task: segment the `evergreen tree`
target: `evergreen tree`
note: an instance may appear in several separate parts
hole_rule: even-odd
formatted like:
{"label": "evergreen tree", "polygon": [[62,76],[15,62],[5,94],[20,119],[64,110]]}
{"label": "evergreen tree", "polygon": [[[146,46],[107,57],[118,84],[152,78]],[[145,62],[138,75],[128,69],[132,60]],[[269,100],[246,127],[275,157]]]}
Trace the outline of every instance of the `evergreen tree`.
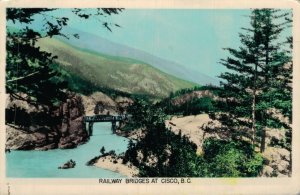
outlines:
{"label": "evergreen tree", "polygon": [[103,156],[105,153],[105,147],[103,145],[101,149],[100,148],[100,152]]}
{"label": "evergreen tree", "polygon": [[272,109],[278,109],[287,115],[291,115],[290,105],[291,103],[291,91],[287,86],[289,85],[291,74],[290,68],[286,68],[287,64],[291,60],[289,55],[284,51],[286,47],[283,43],[283,39],[280,36],[286,25],[283,18],[289,15],[273,9],[254,9],[251,13],[250,18],[251,22],[249,28],[243,28],[246,32],[240,35],[241,45],[238,49],[226,48],[232,56],[220,62],[231,71],[219,75],[224,81],[220,83],[224,90],[220,95],[225,103],[225,113],[220,116],[222,123],[231,134],[233,138],[247,137],[252,140],[254,146],[257,133],[261,136],[260,146],[262,153],[265,148],[266,127],[273,127],[284,126],[284,124],[274,116]]}

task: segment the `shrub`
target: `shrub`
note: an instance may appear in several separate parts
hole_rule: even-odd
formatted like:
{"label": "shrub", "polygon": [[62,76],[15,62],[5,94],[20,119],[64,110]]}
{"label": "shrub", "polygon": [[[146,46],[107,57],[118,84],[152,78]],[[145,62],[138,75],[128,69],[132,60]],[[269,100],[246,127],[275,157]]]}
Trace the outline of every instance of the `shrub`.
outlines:
{"label": "shrub", "polygon": [[253,177],[258,175],[263,166],[263,159],[261,154],[255,152],[251,145],[247,142],[243,141],[228,141],[218,140],[211,138],[206,140],[205,140],[203,148],[204,149],[204,153],[203,157],[207,164],[209,170],[210,176],[215,177]]}

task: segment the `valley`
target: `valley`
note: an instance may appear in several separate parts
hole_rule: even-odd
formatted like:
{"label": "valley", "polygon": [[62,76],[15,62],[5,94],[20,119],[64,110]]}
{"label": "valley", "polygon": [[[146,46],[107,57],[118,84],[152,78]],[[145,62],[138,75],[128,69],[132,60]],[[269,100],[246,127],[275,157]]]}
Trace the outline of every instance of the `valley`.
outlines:
{"label": "valley", "polygon": [[[73,35],[68,26],[75,25],[68,20],[71,13],[82,20],[99,17],[105,20],[113,16],[122,13],[123,9],[94,9],[48,10],[8,9],[8,20],[6,44],[7,51],[6,66],[6,90],[5,121],[6,131],[5,154],[7,167],[6,176],[13,178],[71,178],[168,177],[223,178],[234,177],[292,177],[292,99],[293,85],[292,38],[281,31],[291,29],[286,25],[292,21],[289,12],[278,15],[275,9],[255,9],[245,11],[249,16],[247,26],[238,36],[239,40],[225,47],[222,41],[225,36],[212,28],[215,24],[203,22],[208,28],[199,28],[199,24],[190,29],[178,17],[178,13],[159,10],[151,11],[173,20],[177,31],[159,31],[166,28],[162,24],[160,28],[138,29],[149,36],[143,37],[137,31],[135,36],[128,30],[115,35],[116,39],[128,38],[129,46],[103,38],[90,32],[77,31]],[[121,26],[117,24],[98,20],[101,27],[112,34],[114,29]],[[166,59],[150,53],[165,54]],[[215,78],[211,78],[214,72],[222,72]],[[22,18],[17,17],[15,12],[23,14]],[[212,13],[206,13],[206,17],[210,18]],[[153,50],[153,44],[160,53]],[[134,45],[143,46],[138,50]],[[176,63],[184,60],[187,64]],[[137,12],[128,10],[132,15]],[[219,52],[223,47],[224,53]]]}
{"label": "valley", "polygon": [[197,84],[180,79],[165,73],[152,66],[140,61],[128,58],[104,55],[96,52],[71,46],[56,39],[42,39],[36,44],[44,51],[50,52],[59,57],[56,61],[70,76],[71,85],[75,88],[78,84],[74,78],[76,78],[80,81],[91,83],[95,88],[102,89],[108,88],[130,94],[144,95],[152,97],[156,97],[160,98],[168,96],[169,93],[185,88],[190,88],[198,85]]}

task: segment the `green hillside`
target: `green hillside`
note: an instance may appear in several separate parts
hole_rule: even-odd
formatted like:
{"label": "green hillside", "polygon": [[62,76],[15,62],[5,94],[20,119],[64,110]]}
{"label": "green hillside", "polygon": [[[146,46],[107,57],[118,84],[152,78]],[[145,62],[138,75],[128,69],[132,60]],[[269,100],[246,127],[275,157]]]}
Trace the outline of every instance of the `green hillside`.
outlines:
{"label": "green hillside", "polygon": [[50,52],[58,56],[57,63],[63,67],[68,73],[74,77],[77,77],[76,81],[80,80],[85,82],[92,83],[97,87],[114,89],[116,90],[134,94],[139,94],[160,97],[165,97],[172,91],[176,91],[180,89],[194,87],[196,84],[179,79],[171,75],[165,73],[151,66],[139,61],[127,58],[110,56],[82,49],[74,47],[56,39],[45,38],[38,41],[38,46],[44,50]]}

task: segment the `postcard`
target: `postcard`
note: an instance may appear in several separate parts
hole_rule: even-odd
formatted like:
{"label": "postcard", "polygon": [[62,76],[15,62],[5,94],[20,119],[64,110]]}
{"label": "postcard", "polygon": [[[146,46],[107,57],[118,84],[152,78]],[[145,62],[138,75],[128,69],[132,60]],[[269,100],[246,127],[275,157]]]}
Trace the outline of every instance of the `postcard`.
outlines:
{"label": "postcard", "polygon": [[300,194],[299,148],[300,108],[299,51],[299,24],[300,6],[298,1],[278,0],[258,2],[224,0],[220,1],[72,1],[18,1],[9,0],[1,2],[1,118],[1,194],[208,194]]}

